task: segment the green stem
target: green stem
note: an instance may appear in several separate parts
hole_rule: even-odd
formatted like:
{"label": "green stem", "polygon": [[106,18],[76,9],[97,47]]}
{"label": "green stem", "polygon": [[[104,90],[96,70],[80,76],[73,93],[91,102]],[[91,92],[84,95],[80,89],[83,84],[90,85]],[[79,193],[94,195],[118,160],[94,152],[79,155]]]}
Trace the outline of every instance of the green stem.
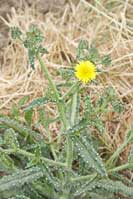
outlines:
{"label": "green stem", "polygon": [[[20,149],[14,150],[16,149],[4,149],[0,148],[0,152],[2,152],[8,154],[18,154],[23,155],[30,158],[34,158],[37,157],[33,154],[24,150]],[[66,168],[66,164],[64,163],[59,162],[52,160],[49,159],[44,157],[40,157],[41,160],[53,166],[58,166]]]}
{"label": "green stem", "polygon": [[[72,141],[69,136],[68,134],[67,139],[67,152],[66,163],[69,169],[70,167],[71,169],[73,157],[73,145]],[[73,95],[72,102],[72,108],[70,121],[72,127],[73,126],[75,122],[76,113],[77,103],[77,93],[76,91]]]}
{"label": "green stem", "polygon": [[60,96],[59,95],[58,91],[54,83],[53,82],[53,81],[46,66],[45,65],[40,55],[38,53],[37,57],[41,66],[42,69],[45,74],[45,75],[49,82],[50,86],[54,92],[56,100],[58,101]]}
{"label": "green stem", "polygon": [[73,157],[73,145],[72,141],[69,136],[68,134],[67,139],[67,153],[66,160],[66,164],[69,170],[70,169],[71,169]]}
{"label": "green stem", "polygon": [[[109,174],[113,172],[117,172],[125,169],[132,168],[133,168],[133,164],[127,163],[122,165],[108,170],[107,173]],[[74,182],[88,180],[92,179],[98,175],[95,173],[91,175],[90,175],[75,177],[76,178],[71,178],[71,181]]]}
{"label": "green stem", "polygon": [[[67,152],[66,163],[69,169],[71,169],[73,157],[73,144],[71,138],[70,139],[69,135],[67,135]],[[73,126],[75,122],[76,113],[77,103],[77,93],[76,91],[73,95],[72,102],[72,108],[70,121],[72,127]]]}
{"label": "green stem", "polygon": [[125,139],[125,140],[117,149],[109,159],[107,160],[106,165],[107,166],[111,166],[116,159],[117,159],[117,156],[118,158],[120,154],[130,141],[130,137],[129,139]]}
{"label": "green stem", "polygon": [[125,164],[124,164],[114,168],[108,170],[108,173],[117,172],[125,169],[132,168],[133,168],[133,164],[127,163]]}
{"label": "green stem", "polygon": [[68,96],[73,93],[76,88],[79,84],[79,82],[77,80],[70,88],[62,97],[61,99],[63,100]]}
{"label": "green stem", "polygon": [[46,129],[48,133],[48,137],[50,145],[51,151],[55,160],[57,160],[57,156],[53,145],[53,142],[50,130],[48,129],[50,128],[46,128]]}
{"label": "green stem", "polygon": [[71,179],[72,182],[77,182],[77,181],[81,182],[79,181],[89,180],[89,181],[97,176],[97,174],[94,174],[90,175],[83,176],[72,178]]}
{"label": "green stem", "polygon": [[67,126],[67,122],[66,120],[64,107],[62,103],[62,100],[61,100],[57,89],[50,75],[48,70],[43,61],[40,55],[38,53],[37,57],[41,66],[42,69],[46,77],[49,82],[49,84],[55,95],[55,96],[57,103],[58,108],[61,118],[61,119],[62,120],[65,130]]}
{"label": "green stem", "polygon": [[73,96],[72,106],[71,119],[71,125],[73,126],[75,123],[76,114],[77,104],[77,92],[75,92]]}

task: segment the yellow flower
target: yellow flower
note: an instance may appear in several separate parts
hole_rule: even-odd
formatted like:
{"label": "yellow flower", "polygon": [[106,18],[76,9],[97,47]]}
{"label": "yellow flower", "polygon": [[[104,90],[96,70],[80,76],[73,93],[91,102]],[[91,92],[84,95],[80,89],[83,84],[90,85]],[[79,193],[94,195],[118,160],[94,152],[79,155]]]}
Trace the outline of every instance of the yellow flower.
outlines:
{"label": "yellow flower", "polygon": [[75,76],[81,81],[85,83],[89,82],[90,81],[95,79],[96,77],[96,67],[92,62],[88,61],[82,61],[78,63],[75,68]]}

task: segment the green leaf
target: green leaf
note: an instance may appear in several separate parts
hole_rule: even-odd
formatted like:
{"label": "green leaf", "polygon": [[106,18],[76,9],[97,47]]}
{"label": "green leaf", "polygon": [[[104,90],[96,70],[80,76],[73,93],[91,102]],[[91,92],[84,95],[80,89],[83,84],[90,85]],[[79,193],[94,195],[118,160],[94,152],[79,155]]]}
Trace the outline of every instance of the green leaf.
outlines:
{"label": "green leaf", "polygon": [[15,132],[19,133],[22,137],[30,139],[29,140],[29,141],[34,143],[36,139],[41,139],[42,136],[39,134],[38,134],[34,131],[33,131],[29,128],[28,128],[24,125],[15,120],[11,119],[8,117],[2,117],[4,116],[0,117],[0,124],[3,124],[4,126],[4,128],[10,128],[14,129]]}
{"label": "green leaf", "polygon": [[[23,187],[23,192],[24,192],[26,196],[30,197],[32,199],[48,199],[46,198],[41,194],[39,194],[39,191],[35,189],[34,184],[34,182],[31,183],[33,184],[27,184],[27,185]],[[39,184],[39,181],[38,182]]]}
{"label": "green leaf", "polygon": [[30,49],[28,51],[28,55],[29,63],[33,70],[34,68],[35,70],[35,54],[34,50]]}
{"label": "green leaf", "polygon": [[24,195],[17,195],[14,197],[8,198],[11,199],[32,199]]}
{"label": "green leaf", "polygon": [[9,148],[15,149],[19,148],[19,143],[17,139],[17,135],[13,129],[11,128],[7,129],[4,133],[4,144]]}
{"label": "green leaf", "polygon": [[41,98],[34,99],[24,110],[24,111],[28,111],[36,107],[41,106],[48,103],[49,101],[49,99],[45,97],[39,97]]}
{"label": "green leaf", "polygon": [[88,123],[86,119],[83,118],[83,119],[78,122],[77,124],[73,125],[73,126],[63,133],[64,134],[69,134],[73,136],[73,135],[80,134],[82,130],[83,130],[87,127]]}
{"label": "green leaf", "polygon": [[19,100],[18,105],[20,108],[24,105],[25,105],[25,102],[26,104],[29,99],[29,96],[25,96],[23,97]]}
{"label": "green leaf", "polygon": [[125,139],[126,139],[128,145],[129,142],[133,144],[133,129],[132,129],[129,131],[128,132]]}
{"label": "green leaf", "polygon": [[68,81],[69,80],[74,76],[74,72],[73,68],[60,68],[59,73],[62,77],[64,79]]}
{"label": "green leaf", "polygon": [[18,27],[12,27],[11,30],[11,35],[13,39],[20,39],[20,37],[22,34],[22,33]]}
{"label": "green leaf", "polygon": [[0,193],[4,191],[7,191],[11,189],[17,188],[22,186],[26,183],[30,183],[42,177],[43,176],[43,172],[38,167],[34,167],[29,169],[24,170],[20,170],[17,172],[11,175],[5,176],[0,179]]}
{"label": "green leaf", "polygon": [[11,111],[11,115],[14,119],[18,120],[18,119],[20,115],[19,107],[18,107],[14,104],[13,106],[12,104]]}
{"label": "green leaf", "polygon": [[31,126],[32,122],[33,110],[31,109],[26,111],[25,112],[25,119],[28,125]]}
{"label": "green leaf", "polygon": [[85,198],[86,199],[115,199],[114,196],[114,194],[106,192],[108,193],[105,193],[104,191],[103,195],[101,192],[101,194],[97,193],[92,193],[90,192],[86,195],[90,195]]}
{"label": "green leaf", "polygon": [[9,173],[15,171],[17,169],[14,164],[14,162],[10,156],[1,152],[0,153],[0,171],[3,172]]}
{"label": "green leaf", "polygon": [[100,56],[98,51],[96,47],[95,46],[91,46],[89,49],[88,54],[88,58],[87,56],[88,60],[89,60],[93,62],[94,63],[98,61]]}
{"label": "green leaf", "polygon": [[111,57],[108,55],[106,55],[102,57],[101,64],[105,66],[109,66],[111,63]]}
{"label": "green leaf", "polygon": [[130,151],[129,155],[128,160],[129,163],[133,163],[133,145],[131,145]]}
{"label": "green leaf", "polygon": [[104,180],[100,180],[96,182],[92,182],[89,184],[81,186],[81,188],[76,191],[75,196],[80,195],[84,193],[89,191],[90,192],[98,193],[100,194],[105,192],[105,193],[109,192],[110,193],[115,193],[115,194],[119,193],[125,196],[130,197],[132,198],[133,196],[133,188],[131,187],[127,187],[126,185],[119,181],[113,181],[109,179],[102,179]]}
{"label": "green leaf", "polygon": [[93,146],[86,137],[82,135],[83,136],[77,137],[76,136],[72,138],[72,139],[75,144],[77,150],[79,154],[82,158],[86,164],[88,164],[89,167],[97,171],[97,173],[101,175],[101,176],[105,176],[107,175],[106,170],[102,161],[102,160],[99,155],[96,151]]}
{"label": "green leaf", "polygon": [[124,106],[120,101],[116,100],[115,101],[111,101],[113,102],[111,103],[115,112],[120,113],[123,111],[124,111]]}

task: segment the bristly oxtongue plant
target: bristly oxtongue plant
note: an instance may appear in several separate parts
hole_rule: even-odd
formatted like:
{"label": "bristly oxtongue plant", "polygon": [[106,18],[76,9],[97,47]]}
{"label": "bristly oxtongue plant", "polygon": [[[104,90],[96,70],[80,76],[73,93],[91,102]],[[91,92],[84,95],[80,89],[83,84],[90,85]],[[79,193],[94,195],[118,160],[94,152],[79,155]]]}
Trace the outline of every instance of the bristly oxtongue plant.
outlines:
{"label": "bristly oxtongue plant", "polygon": [[[123,144],[111,156],[107,155],[101,158],[99,154],[99,148],[103,144],[94,133],[94,130],[104,135],[104,117],[108,112],[113,111],[118,115],[123,111],[123,105],[118,99],[112,87],[108,88],[102,93],[96,93],[96,101],[92,100],[91,96],[86,88],[90,84],[98,84],[97,76],[104,72],[96,66],[99,64],[107,66],[111,61],[109,55],[101,57],[94,46],[89,47],[87,41],[80,41],[77,50],[77,62],[70,67],[60,69],[57,75],[63,76],[63,83],[55,83],[42,57],[43,54],[48,52],[43,46],[43,34],[36,26],[32,25],[24,35],[19,28],[15,27],[11,29],[12,38],[22,43],[28,53],[29,63],[34,71],[36,71],[35,61],[38,61],[48,83],[48,87],[44,95],[38,99],[33,99],[31,103],[27,105],[28,97],[26,96],[20,100],[17,106],[13,108],[9,117],[0,114],[0,199],[92,199],[117,199],[122,195],[133,198],[133,182],[126,178],[119,171],[126,169],[133,170],[133,156],[132,149],[127,163],[120,165],[116,164],[120,154],[127,145],[133,143],[133,132],[131,129],[128,133]],[[46,111],[48,103],[53,104],[56,110],[56,117]],[[59,130],[54,137],[49,126],[54,122]],[[39,125],[46,131],[44,136],[38,129]],[[37,121],[33,123],[34,110],[38,116]],[[24,111],[23,122],[20,109]]]}

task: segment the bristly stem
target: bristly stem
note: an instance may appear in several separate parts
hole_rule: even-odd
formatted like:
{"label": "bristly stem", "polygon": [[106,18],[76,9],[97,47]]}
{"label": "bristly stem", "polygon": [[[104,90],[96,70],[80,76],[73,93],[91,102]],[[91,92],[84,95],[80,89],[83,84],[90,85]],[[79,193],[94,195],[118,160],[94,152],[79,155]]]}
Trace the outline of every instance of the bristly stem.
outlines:
{"label": "bristly stem", "polygon": [[62,121],[64,126],[64,130],[65,128],[66,130],[67,124],[65,113],[64,106],[63,107],[62,102],[61,100],[57,89],[50,75],[48,70],[43,61],[40,55],[38,53],[37,58],[38,59],[42,69],[46,77],[49,82],[49,84],[54,93],[57,103],[58,108],[61,118]]}
{"label": "bristly stem", "polygon": [[118,158],[120,154],[130,141],[132,139],[132,135],[131,134],[128,138],[126,137],[124,141],[117,149],[109,159],[107,160],[106,165],[107,166],[112,166],[113,162]]}
{"label": "bristly stem", "polygon": [[56,87],[54,83],[53,82],[48,70],[43,61],[40,55],[38,53],[37,57],[41,66],[42,69],[45,74],[46,77],[49,82],[50,86],[54,92],[56,100],[58,101],[60,97]]}
{"label": "bristly stem", "polygon": [[[69,169],[70,167],[71,169],[73,157],[73,145],[72,141],[69,136],[68,134],[67,136],[67,152],[66,163]],[[77,93],[76,91],[73,95],[72,102],[72,106],[71,106],[72,108],[70,122],[70,123],[72,127],[75,123],[76,112],[77,104]]]}
{"label": "bristly stem", "polygon": [[[107,170],[108,175],[109,174],[113,172],[116,172],[131,168],[133,168],[133,164],[127,163],[122,165],[121,165],[117,167],[112,168],[112,169]],[[97,176],[97,174],[95,173],[91,175],[88,175],[82,176],[71,178],[71,180],[72,182],[83,181],[89,180]]]}
{"label": "bristly stem", "polygon": [[68,96],[71,94],[73,94],[76,88],[78,87],[79,83],[77,80],[70,88],[62,97],[61,99],[63,100]]}
{"label": "bristly stem", "polygon": [[[36,157],[35,154],[34,154],[30,152],[24,151],[26,150],[18,149],[4,149],[0,148],[0,152],[2,152],[8,154],[18,154],[23,155],[30,158],[35,158]],[[40,160],[45,162],[49,164],[50,165],[55,166],[59,166],[65,168],[66,168],[66,164],[61,162],[55,161],[44,157],[40,157]]]}

